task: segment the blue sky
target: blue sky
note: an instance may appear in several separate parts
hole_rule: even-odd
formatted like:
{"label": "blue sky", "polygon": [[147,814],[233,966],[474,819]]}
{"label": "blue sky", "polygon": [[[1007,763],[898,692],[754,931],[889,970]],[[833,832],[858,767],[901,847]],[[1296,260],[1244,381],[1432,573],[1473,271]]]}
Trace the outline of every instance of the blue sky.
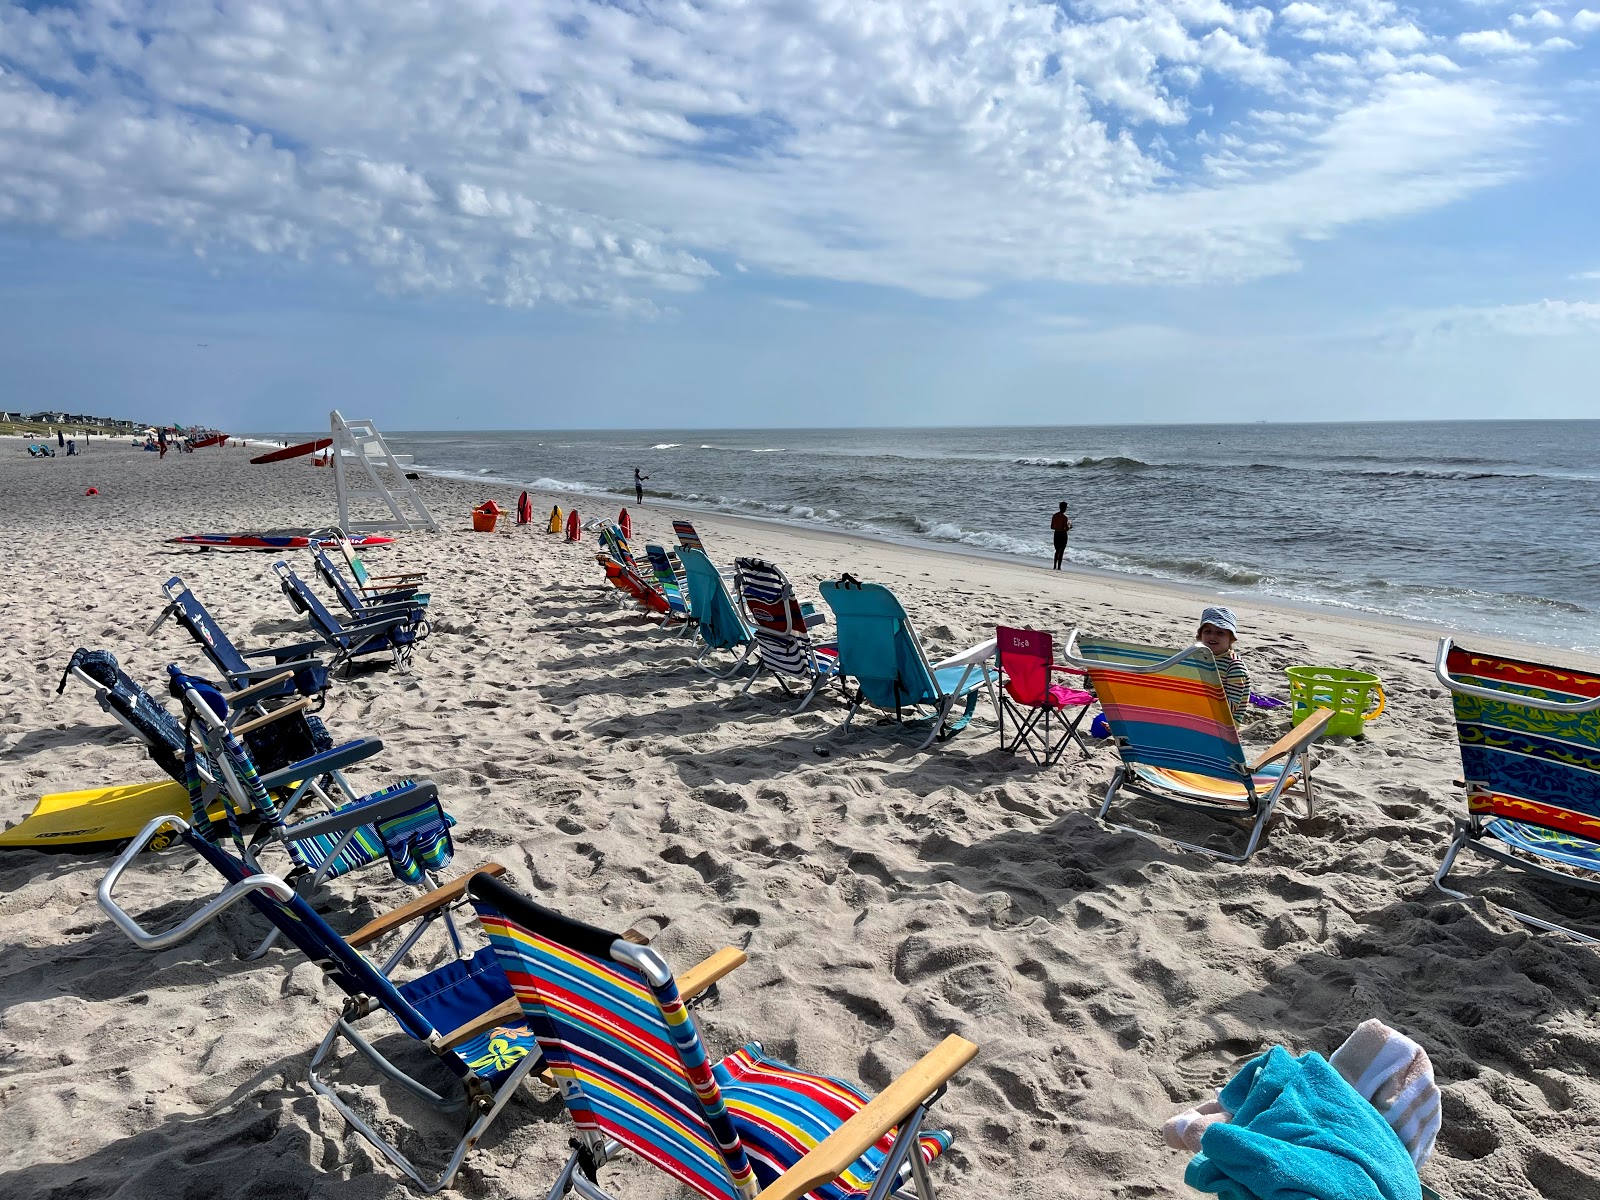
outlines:
{"label": "blue sky", "polygon": [[393,428],[994,423],[1593,415],[1600,368],[1600,4],[1330,0],[1254,6],[1210,0],[890,0],[838,5],[667,0],[346,0],[120,0],[79,4],[0,3],[0,408],[58,407],[242,428],[316,428],[335,404]]}

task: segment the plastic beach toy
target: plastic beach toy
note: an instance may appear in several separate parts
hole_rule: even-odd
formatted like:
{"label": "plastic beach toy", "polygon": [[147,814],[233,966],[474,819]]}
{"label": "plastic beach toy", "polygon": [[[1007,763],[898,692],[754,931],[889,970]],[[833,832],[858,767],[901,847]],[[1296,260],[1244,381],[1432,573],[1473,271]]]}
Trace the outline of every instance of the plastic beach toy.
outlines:
{"label": "plastic beach toy", "polygon": [[1364,736],[1366,724],[1377,719],[1384,709],[1386,700],[1382,683],[1376,675],[1363,672],[1316,666],[1288,667],[1292,725],[1298,726],[1315,708],[1331,708],[1335,713],[1327,725],[1327,734],[1331,736]]}

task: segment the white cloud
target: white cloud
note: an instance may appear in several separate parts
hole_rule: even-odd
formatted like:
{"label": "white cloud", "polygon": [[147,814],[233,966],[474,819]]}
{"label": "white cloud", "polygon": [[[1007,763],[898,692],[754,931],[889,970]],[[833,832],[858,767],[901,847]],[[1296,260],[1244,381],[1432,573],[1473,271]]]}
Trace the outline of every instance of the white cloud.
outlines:
{"label": "white cloud", "polygon": [[1529,44],[1504,30],[1483,30],[1460,34],[1456,40],[1461,47],[1467,50],[1482,54],[1499,54],[1504,55],[1525,53],[1531,48]]}
{"label": "white cloud", "polygon": [[1530,303],[1448,309],[1414,315],[1382,334],[1379,340],[1391,348],[1411,348],[1430,341],[1486,337],[1546,338],[1573,336],[1600,337],[1600,303],[1550,299]]}
{"label": "white cloud", "polygon": [[1600,28],[1600,11],[1584,9],[1576,13],[1571,19],[1571,29],[1583,33],[1592,32]]}
{"label": "white cloud", "polygon": [[1510,16],[1510,25],[1515,28],[1530,28],[1546,30],[1563,28],[1563,22],[1561,18],[1547,9],[1541,8],[1530,14],[1517,13]]}
{"label": "white cloud", "polygon": [[[253,254],[353,266],[391,290],[471,290],[499,303],[638,309],[725,269],[865,282],[954,297],[1021,280],[1181,283],[1247,279],[1295,268],[1301,239],[1330,237],[1357,223],[1424,211],[1509,177],[1526,127],[1543,116],[1536,95],[1452,62],[1413,12],[1379,0],[1295,2],[1281,10],[1212,0],[1092,0],[1065,13],[1042,0],[885,0],[869,5],[800,6],[764,0],[626,5],[573,0],[349,0],[345,3],[133,0],[34,11],[0,0],[0,42],[13,69],[0,68],[0,221],[101,238],[147,228],[214,258]],[[1218,95],[1238,117],[1212,114]]]}

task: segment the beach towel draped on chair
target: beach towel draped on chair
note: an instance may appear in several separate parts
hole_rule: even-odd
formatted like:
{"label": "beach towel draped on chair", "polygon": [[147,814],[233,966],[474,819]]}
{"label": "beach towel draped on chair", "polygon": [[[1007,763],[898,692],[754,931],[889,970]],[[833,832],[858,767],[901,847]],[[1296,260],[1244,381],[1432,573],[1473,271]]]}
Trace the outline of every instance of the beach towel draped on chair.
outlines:
{"label": "beach towel draped on chair", "polygon": [[[1308,749],[1322,733],[1332,710],[1320,709],[1253,761],[1246,760],[1214,657],[1199,642],[1179,651],[1105,639],[1084,639],[1080,646],[1074,629],[1062,658],[1086,673],[1107,718],[1121,758],[1096,817],[1103,820],[1122,790],[1155,801],[1221,816],[1240,817],[1250,822],[1248,841],[1238,856],[1169,838],[1174,844],[1229,861],[1245,861],[1255,852],[1262,833],[1286,789],[1299,783],[1309,817],[1313,809]],[[1129,832],[1146,833],[1129,825],[1113,825]]]}
{"label": "beach towel draped on chair", "polygon": [[[999,721],[1001,749],[1011,753],[1024,748],[1036,764],[1047,767],[1058,761],[1069,742],[1075,742],[1086,758],[1091,752],[1078,730],[1095,698],[1093,694],[1058,682],[1064,672],[1083,673],[1055,663],[1053,638],[1047,632],[997,626],[998,688],[991,684],[991,696]],[[1011,741],[1007,741],[1005,723],[1008,712],[1013,718],[1014,732]],[[1077,715],[1068,720],[1067,711],[1076,708]]]}
{"label": "beach towel draped on chair", "polygon": [[[1467,896],[1444,883],[1463,848],[1563,885],[1592,892],[1600,891],[1600,676],[1521,660],[1471,652],[1443,637],[1436,656],[1435,673],[1451,694],[1467,792],[1468,817],[1458,820],[1434,883],[1457,900]],[[1599,939],[1513,909],[1505,910],[1525,923],[1593,943]]]}
{"label": "beach towel draped on chair", "polygon": [[755,639],[757,668],[741,691],[746,693],[764,671],[773,674],[787,694],[787,679],[798,679],[807,690],[795,713],[803,711],[819,691],[831,681],[840,680],[837,645],[833,642],[814,642],[809,629],[822,622],[819,614],[805,612],[784,572],[770,562],[752,558],[736,559],[736,581],[751,623],[751,631]]}
{"label": "beach towel draped on chair", "polygon": [[[469,886],[474,905],[581,1136],[549,1195],[562,1196],[569,1187],[590,1200],[611,1197],[599,1184],[600,1170],[623,1149],[629,1151],[707,1200],[745,1200],[764,1188],[763,1195],[847,1200],[859,1196],[886,1197],[905,1183],[921,1198],[932,1195],[926,1166],[949,1145],[949,1134],[922,1129],[927,1108],[943,1091],[946,1080],[977,1051],[971,1044],[954,1037],[903,1079],[890,1086],[911,1097],[880,1129],[868,1129],[859,1147],[827,1142],[870,1103],[868,1096],[844,1081],[806,1072],[768,1058],[754,1041],[717,1064],[709,1060],[685,1001],[685,991],[657,952],[542,907],[497,881],[480,877]],[[696,971],[714,979],[740,965],[745,955],[730,949],[712,957]],[[827,1154],[811,1154],[820,1146],[834,1151],[836,1161],[821,1165]]]}
{"label": "beach towel draped on chair", "polygon": [[[988,661],[996,651],[993,638],[939,663],[930,662],[914,626],[897,597],[883,585],[859,582],[848,574],[837,581],[823,581],[818,590],[834,615],[837,631],[837,652],[840,673],[855,683],[855,692],[843,726],[847,729],[863,702],[894,713],[897,725],[918,721],[928,726],[928,733],[916,748],[925,749],[936,740],[948,740],[967,726],[988,678]],[[961,715],[953,715],[958,701],[966,702]],[[918,710],[932,709],[932,715],[918,716]]]}

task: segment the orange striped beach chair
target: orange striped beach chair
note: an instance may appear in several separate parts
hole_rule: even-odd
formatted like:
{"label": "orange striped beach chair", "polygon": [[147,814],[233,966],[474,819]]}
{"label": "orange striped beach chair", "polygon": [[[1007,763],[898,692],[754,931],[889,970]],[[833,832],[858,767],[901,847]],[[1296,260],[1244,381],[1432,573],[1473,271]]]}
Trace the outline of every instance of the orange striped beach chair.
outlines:
{"label": "orange striped beach chair", "polygon": [[951,1134],[923,1127],[928,1108],[943,1094],[950,1079],[977,1053],[976,1045],[952,1034],[874,1098],[842,1080],[803,1071],[769,1057],[755,1041],[715,1062],[707,1056],[687,999],[744,963],[744,952],[728,947],[677,979],[657,951],[547,909],[482,873],[468,885],[475,909],[579,1136],[549,1195],[612,1200],[600,1179],[605,1166],[625,1151],[676,1180],[685,1193],[711,1200],[851,1200],[932,1200],[929,1164],[950,1145]]}
{"label": "orange striped beach chair", "polygon": [[[1568,887],[1600,892],[1600,676],[1469,651],[1441,638],[1434,673],[1451,693],[1467,793],[1467,818],[1455,820],[1454,834],[1433,883],[1446,895],[1465,900],[1466,894],[1446,887],[1444,882],[1463,848]],[[1507,913],[1532,926],[1561,933],[1581,941],[1600,942],[1563,925],[1508,908]]]}
{"label": "orange striped beach chair", "polygon": [[[1322,733],[1333,711],[1321,708],[1252,761],[1245,756],[1213,656],[1200,642],[1178,651],[1093,637],[1079,643],[1073,630],[1062,659],[1086,672],[1106,716],[1121,759],[1096,817],[1103,821],[1121,792],[1176,806],[1251,823],[1243,852],[1237,855],[1168,838],[1176,845],[1228,861],[1242,862],[1250,858],[1285,791],[1298,783],[1304,797],[1307,817],[1313,812],[1309,749]],[[1129,832],[1146,833],[1128,825],[1112,825]]]}

